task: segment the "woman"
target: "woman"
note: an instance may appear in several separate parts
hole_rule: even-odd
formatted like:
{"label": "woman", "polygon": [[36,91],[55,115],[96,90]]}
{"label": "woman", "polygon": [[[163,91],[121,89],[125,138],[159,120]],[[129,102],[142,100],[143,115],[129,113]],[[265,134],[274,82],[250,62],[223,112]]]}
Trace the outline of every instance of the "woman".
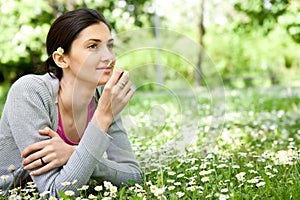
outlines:
{"label": "woman", "polygon": [[[30,177],[36,185],[39,192],[50,191],[52,196],[59,196],[58,191],[72,190],[76,193],[76,188],[88,183],[89,179],[107,180],[116,185],[126,184],[130,179],[141,183],[142,177],[138,163],[134,156],[126,133],[122,125],[121,119],[119,114],[126,105],[134,93],[131,87],[131,83],[128,79],[128,73],[119,68],[112,74],[115,61],[115,56],[113,52],[113,41],[110,27],[103,16],[97,11],[85,8],[65,13],[55,20],[49,31],[46,44],[49,57],[46,63],[49,72],[43,75],[28,75],[21,78],[12,85],[3,111],[0,127],[0,182],[0,188],[9,189]],[[63,186],[62,182],[71,182],[76,180],[76,187],[72,185]]]}

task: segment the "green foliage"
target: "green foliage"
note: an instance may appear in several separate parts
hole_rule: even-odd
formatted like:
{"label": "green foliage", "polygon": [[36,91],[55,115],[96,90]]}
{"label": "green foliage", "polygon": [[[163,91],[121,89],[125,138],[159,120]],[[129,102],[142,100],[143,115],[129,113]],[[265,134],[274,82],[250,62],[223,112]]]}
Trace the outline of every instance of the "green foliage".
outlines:
{"label": "green foliage", "polygon": [[45,48],[45,44],[46,36],[51,24],[57,16],[65,12],[76,8],[87,7],[100,10],[108,19],[116,31],[122,31],[133,28],[151,24],[151,17],[153,13],[152,9],[147,9],[152,1],[142,0],[135,1],[127,0],[117,1],[109,0],[105,1],[97,0],[89,0],[83,1],[79,0],[71,1],[58,0],[50,1],[20,0],[0,0],[0,18],[1,30],[0,41],[1,45],[0,50],[0,73],[2,78],[1,82],[12,82],[17,78],[25,74],[35,72],[37,67],[41,68],[40,64],[47,59]]}
{"label": "green foliage", "polygon": [[[159,65],[162,69],[163,83],[163,87],[174,89],[187,89],[192,87],[194,80],[195,65],[197,62],[197,57],[200,47],[197,43],[185,35],[179,33],[168,29],[160,29],[160,38],[156,39],[153,34],[154,30],[153,28],[142,28],[139,29],[121,33],[117,35],[115,45],[115,50],[117,57],[117,66],[121,66],[130,72],[130,80],[138,87],[143,87],[144,90],[153,90],[158,88],[158,82],[157,77],[158,71],[157,69]],[[208,69],[211,64],[206,60],[209,60],[206,55],[204,61]],[[205,72],[210,70],[204,70]]]}
{"label": "green foliage", "polygon": [[[274,28],[268,35],[264,36],[255,30],[248,33],[232,34],[229,27],[216,27],[208,29],[205,38],[205,45],[207,53],[215,64],[217,69],[224,79],[225,84],[237,87],[269,85],[281,83],[282,84],[292,84],[292,82],[298,80],[300,63],[298,57],[300,46],[294,42],[285,31],[280,27]],[[271,80],[273,76],[276,80]]]}
{"label": "green foliage", "polygon": [[49,11],[51,11],[49,6],[47,6],[46,1],[39,1],[37,2],[32,0],[22,1],[16,1],[14,0],[10,1],[0,0],[1,9],[0,20],[1,27],[0,44],[1,42],[0,55],[0,70],[3,77],[3,81],[13,81],[17,77],[29,72],[33,72],[33,63],[37,56],[42,54],[44,47],[44,42],[46,31],[48,31],[49,25]]}
{"label": "green foliage", "polygon": [[[296,0],[268,0],[262,1],[248,0],[244,1],[235,0],[232,5],[228,3],[222,8],[228,20],[223,26],[207,23],[206,32],[204,37],[205,49],[207,54],[215,64],[217,69],[224,78],[224,83],[236,87],[278,84],[287,84],[290,80],[297,81],[299,62],[298,56],[300,36],[299,15],[300,3]],[[21,0],[0,0],[0,21],[1,27],[0,44],[0,82],[12,82],[22,75],[34,72],[42,67],[42,63],[47,57],[45,50],[45,38],[51,23],[59,15],[69,10],[86,6],[100,10],[111,23],[117,36],[121,33],[138,28],[153,27],[154,4],[152,0],[123,0],[119,1],[109,0],[75,0],[71,1],[59,0],[47,1]],[[169,49],[164,49],[161,54],[160,63],[165,67],[163,76],[167,87],[176,87],[193,85],[195,73],[195,64],[198,59],[198,49],[191,48],[180,38],[169,37],[161,39],[172,47],[188,52],[188,56],[176,55]],[[179,1],[172,5],[168,6],[176,16],[169,17],[166,13],[162,14],[161,23],[163,27],[177,26],[181,33],[192,38],[197,44],[198,38],[196,25],[197,7],[189,5],[184,5]],[[147,65],[135,80],[139,82],[150,80],[156,82],[157,70],[157,53],[154,49],[131,53],[121,58],[118,64],[129,70],[134,70],[143,65]],[[131,35],[132,40],[137,44],[144,44],[154,40],[153,31],[146,34]],[[217,10],[214,10],[219,1],[213,2],[205,2],[212,7],[211,19],[215,18]],[[216,77],[216,73],[204,73],[203,79]],[[204,64],[201,70],[208,71],[214,67]],[[144,89],[156,89],[155,85],[147,85]],[[122,44],[124,50],[125,39]],[[193,16],[193,20],[188,20]],[[117,48],[123,48],[117,45]]]}
{"label": "green foliage", "polygon": [[4,84],[0,86],[0,116],[1,116],[3,109],[3,107],[5,103],[6,99],[10,86],[10,84]]}
{"label": "green foliage", "polygon": [[278,26],[278,24],[284,27],[289,35],[298,43],[300,43],[300,17],[299,13],[300,9],[300,5],[299,1],[295,0],[263,0],[259,1],[255,0],[240,1],[235,1],[234,8],[245,17],[240,17],[237,22],[236,31],[250,32],[254,29],[258,28],[264,34],[268,34],[272,30]]}
{"label": "green foliage", "polygon": [[[173,96],[165,92],[151,93],[138,91],[124,112],[123,117],[134,150],[144,175],[144,182],[125,187],[115,188],[109,183],[100,183],[96,181],[90,181],[87,185],[77,188],[80,192],[80,198],[99,199],[113,197],[112,199],[225,199],[299,199],[300,136],[299,88],[271,87],[273,88],[247,89],[226,89],[226,111],[218,116],[224,120],[206,120],[213,115],[214,108],[211,102],[210,92],[202,91],[194,91],[196,95],[192,93],[173,93]],[[197,136],[180,151],[178,151],[178,143],[170,143],[175,137],[179,142],[182,138],[176,136],[183,134],[190,136],[188,131],[183,133],[179,123],[182,117],[194,122],[186,125],[193,130],[197,130]],[[46,199],[48,193],[37,194],[35,186],[29,182],[27,188],[10,190],[10,198],[25,198]],[[158,106],[164,107],[165,116],[160,123],[152,118],[153,110]],[[61,195],[66,199],[75,199],[74,193],[70,190]],[[184,113],[181,107],[196,112]],[[134,123],[133,127],[127,120],[129,116]],[[174,101],[176,95],[178,102]]]}
{"label": "green foliage", "polygon": [[[226,110],[224,120],[220,124],[216,121],[206,123],[202,121],[198,125],[199,134],[197,138],[197,143],[188,147],[185,154],[179,154],[175,150],[161,151],[178,132],[174,133],[179,127],[172,123],[180,113],[174,114],[174,107],[170,107],[165,111],[171,115],[166,115],[169,122],[162,130],[154,129],[152,133],[146,132],[146,127],[152,126],[149,117],[148,110],[158,103],[154,100],[166,101],[163,105],[168,106],[169,95],[156,94],[149,95],[143,93],[137,96],[129,107],[137,112],[130,116],[143,124],[137,124],[138,129],[130,129],[136,137],[134,141],[134,148],[139,152],[138,157],[142,162],[145,172],[146,184],[142,187],[146,192],[140,191],[137,187],[133,187],[131,195],[138,193],[144,194],[147,199],[159,199],[159,196],[155,197],[155,187],[164,189],[163,195],[168,199],[178,199],[179,191],[184,193],[183,199],[203,199],[207,198],[214,199],[231,199],[276,198],[280,199],[299,198],[298,188],[300,184],[298,167],[300,166],[298,153],[300,145],[298,107],[300,103],[298,96],[299,88],[289,88],[274,87],[258,89],[226,90]],[[202,108],[197,108],[190,102],[190,110],[197,110],[193,116],[184,116],[191,120],[200,119],[208,115],[202,109],[208,106],[212,110],[208,95],[200,91],[197,96],[199,97],[198,105]],[[214,132],[212,126],[218,126],[223,127],[218,136]],[[238,180],[237,175],[245,171],[244,179]],[[164,144],[160,144],[164,137],[168,138]],[[191,102],[194,97],[185,95]],[[140,108],[141,102],[149,102],[147,107],[144,103]],[[169,136],[164,130],[169,129]],[[213,152],[209,155],[202,152]],[[212,128],[206,132],[207,126]],[[209,147],[213,142],[214,146],[210,149]],[[212,143],[207,142],[214,138]],[[137,114],[140,109],[141,114]]]}

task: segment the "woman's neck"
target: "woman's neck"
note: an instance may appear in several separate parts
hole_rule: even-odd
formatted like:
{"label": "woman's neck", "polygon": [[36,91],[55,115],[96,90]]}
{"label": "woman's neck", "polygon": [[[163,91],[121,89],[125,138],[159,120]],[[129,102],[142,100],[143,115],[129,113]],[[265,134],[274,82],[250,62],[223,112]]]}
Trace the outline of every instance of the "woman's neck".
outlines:
{"label": "woman's neck", "polygon": [[58,102],[61,118],[62,116],[62,122],[66,136],[72,141],[78,142],[82,136],[88,122],[88,106],[93,96],[95,91],[95,87],[90,86],[77,80],[75,81],[71,81],[61,78],[60,85],[58,97]]}
{"label": "woman's neck", "polygon": [[88,85],[77,80],[75,81],[71,80],[67,80],[63,78],[62,78],[60,82],[59,94],[60,102],[62,105],[65,112],[79,113],[87,109],[88,105],[90,102],[95,92],[95,88],[90,85]]}

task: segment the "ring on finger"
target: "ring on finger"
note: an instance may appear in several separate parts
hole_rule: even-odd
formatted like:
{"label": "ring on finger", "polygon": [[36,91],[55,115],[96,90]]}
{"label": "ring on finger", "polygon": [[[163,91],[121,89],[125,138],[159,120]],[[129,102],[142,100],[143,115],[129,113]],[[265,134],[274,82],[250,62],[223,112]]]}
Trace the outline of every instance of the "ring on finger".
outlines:
{"label": "ring on finger", "polygon": [[43,159],[42,156],[40,159],[43,166],[47,165],[46,164]]}
{"label": "ring on finger", "polygon": [[125,86],[127,84],[123,81],[119,81],[118,84],[118,85],[122,90]]}

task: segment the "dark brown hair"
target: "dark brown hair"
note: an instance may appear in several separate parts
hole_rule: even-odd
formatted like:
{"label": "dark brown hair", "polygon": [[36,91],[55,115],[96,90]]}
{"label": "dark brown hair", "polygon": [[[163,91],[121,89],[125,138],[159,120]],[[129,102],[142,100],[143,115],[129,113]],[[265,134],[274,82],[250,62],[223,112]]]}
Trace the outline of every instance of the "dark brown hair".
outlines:
{"label": "dark brown hair", "polygon": [[70,11],[58,17],[51,26],[47,36],[46,43],[47,52],[49,56],[46,62],[46,71],[51,74],[52,73],[60,80],[61,80],[63,73],[61,68],[56,65],[52,57],[53,52],[57,50],[58,46],[64,49],[64,54],[68,54],[70,51],[72,43],[77,37],[80,32],[87,27],[93,24],[102,22],[107,25],[111,32],[111,28],[109,24],[101,13],[95,10],[90,9],[86,8],[82,8],[76,10]]}

